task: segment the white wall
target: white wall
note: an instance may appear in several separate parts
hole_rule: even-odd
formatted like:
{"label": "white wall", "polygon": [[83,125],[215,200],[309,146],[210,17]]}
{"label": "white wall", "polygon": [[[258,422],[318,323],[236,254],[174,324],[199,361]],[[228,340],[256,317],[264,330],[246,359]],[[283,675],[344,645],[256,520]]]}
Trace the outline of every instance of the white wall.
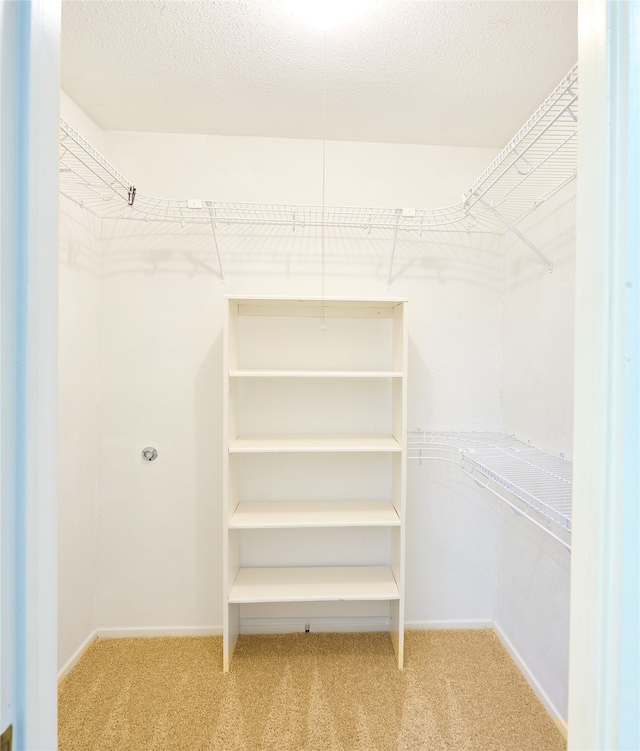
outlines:
{"label": "white wall", "polygon": [[[221,281],[210,227],[188,228],[154,222],[102,222],[99,313],[96,627],[106,633],[215,630],[221,627],[221,569],[222,299],[225,294],[364,296],[407,296],[409,300],[409,428],[508,431],[569,455],[571,362],[572,260],[572,215],[558,196],[522,226],[557,263],[551,276],[533,254],[516,240],[468,234],[399,238],[391,286],[388,282],[391,233],[326,230],[324,241],[319,229],[218,227],[226,281]],[[496,622],[561,711],[565,677],[563,645],[566,559],[553,550],[546,561],[548,541],[524,525],[450,465],[409,463],[407,621],[415,626]],[[165,197],[320,204],[322,145],[306,141],[104,132],[102,151],[141,191]],[[483,150],[331,142],[327,145],[326,204],[435,207],[455,203],[495,154]],[[145,463],[139,453],[146,444],[159,448],[158,461]],[[547,398],[555,400],[553,413],[542,413]],[[531,346],[539,348],[539,357],[530,359]]]}
{"label": "white wall", "polygon": [[553,260],[554,270],[549,274],[539,259],[514,236],[505,237],[503,429],[552,453],[563,453],[568,458],[572,458],[573,412],[574,294],[575,282],[575,180],[566,186],[522,222],[518,228]]}
{"label": "white wall", "polygon": [[90,118],[83,111],[62,89],[60,92],[60,116],[75,129],[96,149],[102,153],[105,146],[104,131]]}
{"label": "white wall", "polygon": [[[554,272],[549,274],[540,260],[515,238],[506,238],[505,252],[503,429],[548,451],[572,457],[572,441],[575,244],[575,182],[565,187],[520,224],[519,228],[554,261]],[[520,516],[502,507],[501,559],[495,623],[525,667],[539,684],[555,714],[566,719],[568,690],[570,554],[560,545]]]}
{"label": "white wall", "polygon": [[[98,314],[100,290],[99,268],[100,222],[67,198],[60,197],[58,386],[58,440],[59,462],[58,497],[58,631],[59,635],[58,668],[63,670],[95,631],[95,496],[98,450],[97,405]],[[63,94],[61,98],[61,114],[101,147],[102,132]]]}
{"label": "white wall", "polygon": [[[322,290],[322,244],[319,229],[218,228],[227,282],[220,281],[210,227],[191,233],[171,224],[114,222],[104,225],[100,369],[101,461],[98,484],[98,623],[102,629],[160,628],[216,628],[220,627],[221,419],[222,400],[221,322],[223,294],[320,294]],[[326,232],[324,292],[329,296],[371,296],[406,295],[410,300],[410,346],[409,423],[412,427],[500,428],[502,305],[502,259],[495,242],[470,235],[401,240],[397,245],[394,283],[387,285],[392,235],[382,232],[365,233]],[[279,139],[255,139],[106,132],[105,149],[110,159],[140,189],[165,196],[295,203],[321,203],[322,151],[319,143]],[[401,206],[447,205],[453,203],[492,157],[492,151],[364,144],[327,144],[326,204]],[[465,579],[465,564],[433,568],[434,553],[446,538],[429,520],[458,501],[459,489],[442,486],[424,502],[426,474],[413,477],[409,511],[410,529],[418,522],[425,525],[409,542],[407,620],[417,623],[432,619],[491,617],[495,593],[495,567]],[[496,548],[495,534],[475,534],[478,516],[458,517],[488,559]],[[139,450],[150,443],[161,453],[154,464],[143,463]],[[452,537],[446,560],[454,562],[465,534]],[[459,607],[450,608],[454,591],[459,591]]]}
{"label": "white wall", "polygon": [[[322,142],[290,139],[106,131],[104,135],[105,154],[142,193],[169,198],[197,197],[217,201],[320,204],[322,200]],[[487,149],[348,142],[328,142],[326,146],[326,190],[325,201],[327,205],[439,208],[460,202],[462,194],[496,155],[496,149]]]}
{"label": "white wall", "polygon": [[407,626],[415,628],[491,627],[494,618],[500,562],[500,509],[490,496],[485,495],[459,468],[447,462],[410,460],[408,468],[407,545],[408,558],[406,591],[407,605]]}
{"label": "white wall", "polygon": [[524,518],[496,500],[501,514],[500,564],[494,624],[500,636],[532,683],[538,687],[538,695],[542,697],[551,715],[567,721],[568,699],[570,553],[564,547]]}

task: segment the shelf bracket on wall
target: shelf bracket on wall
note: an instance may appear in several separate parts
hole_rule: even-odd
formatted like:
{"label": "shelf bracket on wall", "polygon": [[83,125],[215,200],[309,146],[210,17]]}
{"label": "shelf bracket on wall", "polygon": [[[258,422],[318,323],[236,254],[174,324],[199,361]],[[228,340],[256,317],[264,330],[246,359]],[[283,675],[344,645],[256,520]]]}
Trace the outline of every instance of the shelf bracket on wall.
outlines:
{"label": "shelf bracket on wall", "polygon": [[210,219],[212,230],[215,248],[217,256],[219,267],[221,279],[224,283],[225,279],[223,268],[218,242],[216,228],[215,210],[213,202],[207,202],[209,207]]}
{"label": "shelf bracket on wall", "polygon": [[553,273],[553,262],[532,242],[514,225],[499,212],[495,209],[491,203],[476,193],[480,203],[489,211],[506,227],[524,243],[536,253],[536,254],[546,265],[549,273]]}
{"label": "shelf bracket on wall", "polygon": [[395,224],[393,232],[393,239],[391,255],[390,260],[388,280],[388,286],[390,287],[392,282],[394,261],[397,239],[398,231],[398,227],[402,210],[397,208],[396,213],[396,217]]}

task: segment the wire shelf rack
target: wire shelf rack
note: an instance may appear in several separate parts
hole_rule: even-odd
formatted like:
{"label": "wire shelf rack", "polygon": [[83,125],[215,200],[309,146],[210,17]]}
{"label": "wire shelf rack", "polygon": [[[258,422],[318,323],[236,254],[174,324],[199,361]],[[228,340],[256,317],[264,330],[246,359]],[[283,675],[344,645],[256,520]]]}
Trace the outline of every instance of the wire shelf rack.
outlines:
{"label": "wire shelf rack", "polygon": [[120,218],[188,224],[237,225],[308,227],[331,227],[418,233],[446,231],[502,233],[538,206],[575,176],[576,165],[577,101],[578,72],[575,66],[525,125],[456,205],[440,209],[343,207],[223,202],[195,199],[169,199],[147,196],[136,191],[134,182],[121,174],[67,122],[60,120],[60,189],[63,194],[100,218]]}
{"label": "wire shelf rack", "polygon": [[485,211],[491,213],[499,210],[501,216],[515,224],[536,208],[576,176],[577,161],[578,105],[578,70],[576,65],[571,70],[497,157],[464,195],[465,206],[472,212]]}
{"label": "wire shelf rack", "polygon": [[436,432],[410,431],[408,435],[408,455],[410,459],[452,461],[474,478],[477,483],[489,490],[532,521],[570,550],[571,536],[572,463],[564,458],[541,450],[510,435],[487,432]]}

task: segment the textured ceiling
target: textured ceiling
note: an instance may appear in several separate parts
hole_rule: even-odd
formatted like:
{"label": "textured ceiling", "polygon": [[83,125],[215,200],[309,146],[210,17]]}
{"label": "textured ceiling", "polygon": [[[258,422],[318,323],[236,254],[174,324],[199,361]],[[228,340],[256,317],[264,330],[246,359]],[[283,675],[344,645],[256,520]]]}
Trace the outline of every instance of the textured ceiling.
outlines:
{"label": "textured ceiling", "polygon": [[503,147],[577,60],[577,3],[558,0],[464,2],[460,0],[378,0],[346,25],[327,29],[325,58],[325,32],[307,24],[282,0],[169,1],[63,0],[62,87],[104,129],[347,140],[465,146]]}

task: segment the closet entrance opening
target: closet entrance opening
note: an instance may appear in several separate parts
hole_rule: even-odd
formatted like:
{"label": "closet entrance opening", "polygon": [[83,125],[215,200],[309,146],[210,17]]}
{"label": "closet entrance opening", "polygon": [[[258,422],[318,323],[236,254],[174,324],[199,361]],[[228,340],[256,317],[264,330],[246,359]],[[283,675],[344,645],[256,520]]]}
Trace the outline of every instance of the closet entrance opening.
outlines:
{"label": "closet entrance opening", "polygon": [[[346,26],[316,30],[276,3],[63,3],[60,145],[60,673],[68,683],[85,658],[121,638],[209,638],[210,667],[233,679],[259,635],[266,660],[282,648],[277,635],[301,634],[320,645],[322,634],[366,634],[366,665],[391,661],[401,682],[411,666],[411,645],[435,631],[462,632],[511,656],[560,747],[566,734],[568,687],[577,137],[579,119],[576,4],[572,2],[417,3],[400,1],[377,4]],[[68,728],[78,718],[68,702]]]}

